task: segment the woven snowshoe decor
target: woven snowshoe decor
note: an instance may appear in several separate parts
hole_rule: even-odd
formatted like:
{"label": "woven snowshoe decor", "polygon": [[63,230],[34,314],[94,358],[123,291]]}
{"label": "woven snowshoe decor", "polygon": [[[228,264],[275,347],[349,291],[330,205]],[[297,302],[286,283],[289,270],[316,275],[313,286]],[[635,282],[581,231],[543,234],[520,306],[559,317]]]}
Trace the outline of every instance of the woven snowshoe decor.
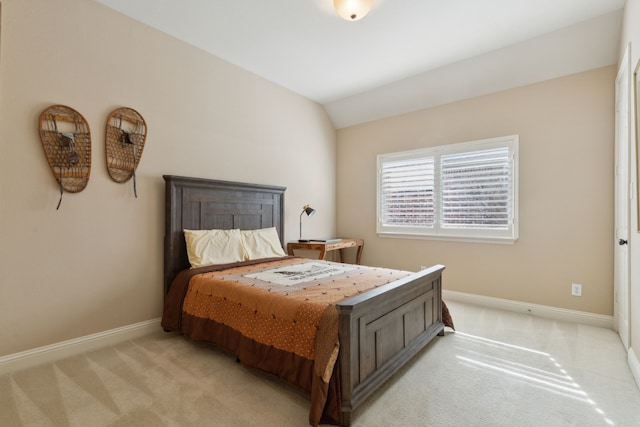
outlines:
{"label": "woven snowshoe decor", "polygon": [[136,181],[135,172],[138,166],[142,155],[146,140],[147,127],[144,118],[136,111],[130,108],[122,107],[111,112],[107,121],[105,142],[107,169],[110,176],[116,183],[125,183],[133,177],[134,194],[137,199]]}
{"label": "woven snowshoe decor", "polygon": [[62,105],[54,105],[45,109],[41,114],[39,120],[39,132],[42,145],[51,170],[60,187],[60,198],[56,210],[59,209],[64,191],[75,193],[82,191],[87,185],[89,179],[91,166],[91,139],[89,125],[83,116],[72,108]]}

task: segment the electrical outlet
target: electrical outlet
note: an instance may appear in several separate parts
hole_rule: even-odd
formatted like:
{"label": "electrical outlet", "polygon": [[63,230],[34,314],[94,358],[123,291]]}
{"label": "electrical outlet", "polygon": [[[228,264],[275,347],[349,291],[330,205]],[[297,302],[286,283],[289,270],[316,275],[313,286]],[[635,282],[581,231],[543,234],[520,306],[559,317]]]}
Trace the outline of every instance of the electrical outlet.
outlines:
{"label": "electrical outlet", "polygon": [[571,287],[571,295],[576,296],[582,296],[582,285],[580,284],[573,283]]}

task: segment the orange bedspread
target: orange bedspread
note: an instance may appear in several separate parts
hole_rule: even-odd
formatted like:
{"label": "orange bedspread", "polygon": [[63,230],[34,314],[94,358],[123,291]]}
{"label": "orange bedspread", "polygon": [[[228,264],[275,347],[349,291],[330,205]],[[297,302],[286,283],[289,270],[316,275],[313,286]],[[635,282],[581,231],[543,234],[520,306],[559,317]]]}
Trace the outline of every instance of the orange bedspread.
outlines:
{"label": "orange bedspread", "polygon": [[373,288],[407,276],[412,273],[403,271],[359,266],[336,265],[336,272],[326,277],[306,281],[292,285],[282,285],[246,277],[251,274],[280,267],[295,266],[306,263],[321,264],[330,269],[333,263],[299,258],[288,258],[257,265],[241,266],[222,271],[199,274],[192,278],[184,300],[183,310],[193,316],[210,319],[233,328],[246,337],[281,350],[288,351],[314,361],[315,371],[327,383],[338,355],[338,315],[334,304],[341,300]]}

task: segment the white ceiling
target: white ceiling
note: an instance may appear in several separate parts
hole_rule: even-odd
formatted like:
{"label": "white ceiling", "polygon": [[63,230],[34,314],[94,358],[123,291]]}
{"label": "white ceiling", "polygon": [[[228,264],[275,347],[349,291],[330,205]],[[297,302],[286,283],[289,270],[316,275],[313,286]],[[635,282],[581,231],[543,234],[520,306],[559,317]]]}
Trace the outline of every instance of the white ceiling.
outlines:
{"label": "white ceiling", "polygon": [[616,63],[618,54],[624,0],[374,0],[372,12],[360,21],[346,22],[336,15],[329,0],[95,0],[103,4],[323,105],[334,123],[339,128],[452,101]]}

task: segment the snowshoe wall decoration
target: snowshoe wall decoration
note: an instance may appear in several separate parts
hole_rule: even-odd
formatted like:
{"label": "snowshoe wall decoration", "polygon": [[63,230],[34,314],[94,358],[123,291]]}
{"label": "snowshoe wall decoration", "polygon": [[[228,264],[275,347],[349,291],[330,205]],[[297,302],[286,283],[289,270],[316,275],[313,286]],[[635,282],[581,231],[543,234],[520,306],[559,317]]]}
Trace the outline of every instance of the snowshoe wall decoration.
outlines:
{"label": "snowshoe wall decoration", "polygon": [[64,191],[75,193],[82,191],[86,186],[89,180],[91,165],[91,139],[89,125],[83,116],[72,108],[62,105],[54,105],[45,109],[41,114],[39,120],[39,132],[42,145],[51,170],[60,188],[60,198],[56,210],[59,209]]}
{"label": "snowshoe wall decoration", "polygon": [[141,158],[146,140],[147,127],[144,118],[136,111],[130,108],[124,107],[112,111],[107,120],[105,142],[107,169],[110,176],[116,183],[125,183],[133,177],[134,194],[137,199],[136,179],[135,173]]}

